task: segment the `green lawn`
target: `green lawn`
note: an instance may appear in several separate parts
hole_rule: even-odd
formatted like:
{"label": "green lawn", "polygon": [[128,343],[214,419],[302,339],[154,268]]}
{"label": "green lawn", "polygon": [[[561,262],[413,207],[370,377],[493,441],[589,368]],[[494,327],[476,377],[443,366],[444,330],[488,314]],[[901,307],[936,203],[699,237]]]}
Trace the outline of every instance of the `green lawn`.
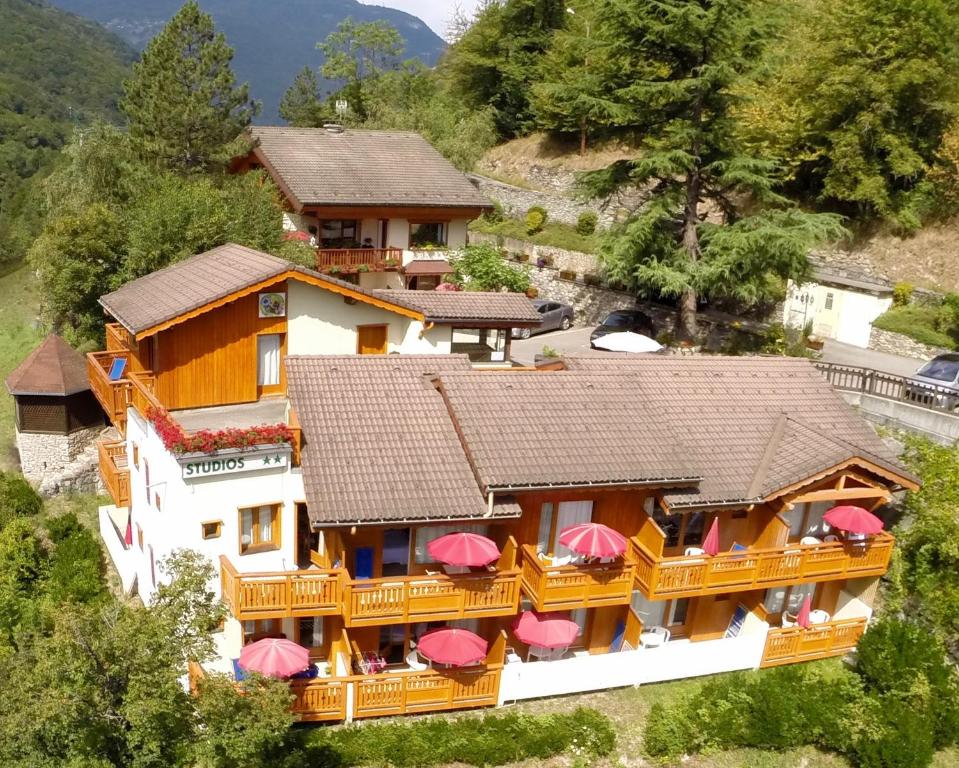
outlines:
{"label": "green lawn", "polygon": [[491,223],[480,217],[469,225],[471,230],[523,240],[541,245],[594,254],[599,252],[603,234],[598,231],[590,235],[579,235],[573,226],[560,222],[548,221],[541,231],[533,235],[528,234],[524,222],[518,219],[507,218],[497,223]]}
{"label": "green lawn", "polygon": [[[0,276],[0,356],[0,379],[4,379],[38,343],[42,336],[36,325],[39,308],[39,287],[29,266],[22,266]],[[18,466],[14,443],[14,418],[13,401],[4,387],[0,387],[2,394],[0,401],[0,469],[10,469]]]}

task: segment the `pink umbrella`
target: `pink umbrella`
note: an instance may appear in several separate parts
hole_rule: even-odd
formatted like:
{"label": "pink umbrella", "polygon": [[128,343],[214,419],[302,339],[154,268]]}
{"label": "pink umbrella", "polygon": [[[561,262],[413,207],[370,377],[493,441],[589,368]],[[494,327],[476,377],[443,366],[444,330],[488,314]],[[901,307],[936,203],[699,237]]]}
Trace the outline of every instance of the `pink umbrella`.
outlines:
{"label": "pink umbrella", "polygon": [[798,626],[804,629],[810,627],[811,599],[811,595],[807,595],[804,600],[798,613],[796,622]]}
{"label": "pink umbrella", "polygon": [[452,565],[463,566],[484,566],[500,558],[500,551],[493,540],[475,533],[465,532],[457,532],[442,536],[429,542],[426,547],[430,557],[436,561]]}
{"label": "pink umbrella", "polygon": [[615,557],[624,553],[627,548],[627,540],[622,534],[602,524],[589,522],[575,525],[563,529],[560,534],[559,543],[577,553],[592,557]]}
{"label": "pink umbrella", "polygon": [[488,650],[488,643],[482,638],[468,630],[456,628],[438,628],[424,633],[420,638],[417,645],[417,651],[426,658],[436,663],[447,664],[454,666],[464,666],[484,661]]}
{"label": "pink umbrella", "polygon": [[526,644],[548,648],[566,647],[570,645],[579,634],[579,626],[564,614],[560,612],[553,612],[541,613],[533,611],[524,611],[513,623],[513,629],[515,637]]}
{"label": "pink umbrella", "polygon": [[875,534],[881,531],[884,526],[883,522],[875,515],[861,507],[849,505],[833,507],[823,516],[823,520],[831,526],[851,533],[868,534]]}
{"label": "pink umbrella", "polygon": [[704,553],[711,556],[717,555],[719,551],[719,535],[718,516],[714,518],[706,537],[703,542],[702,548]]}
{"label": "pink umbrella", "polygon": [[307,649],[286,639],[266,638],[242,647],[238,664],[244,670],[274,677],[287,677],[310,668],[309,654]]}
{"label": "pink umbrella", "polygon": [[300,231],[291,231],[284,234],[284,238],[283,239],[288,241],[293,240],[300,241],[308,243],[310,239],[310,235],[308,233]]}

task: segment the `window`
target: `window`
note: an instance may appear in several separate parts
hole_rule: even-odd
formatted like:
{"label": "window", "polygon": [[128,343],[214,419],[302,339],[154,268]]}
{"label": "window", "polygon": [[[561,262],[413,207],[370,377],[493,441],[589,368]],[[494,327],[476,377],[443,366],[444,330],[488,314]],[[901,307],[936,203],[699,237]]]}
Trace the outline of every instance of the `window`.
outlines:
{"label": "window", "polygon": [[257,336],[257,386],[263,388],[277,387],[280,383],[280,377],[282,338],[281,334],[262,334]]}
{"label": "window", "polygon": [[262,619],[260,620],[247,620],[242,622],[243,632],[243,640],[245,644],[267,637],[283,637],[281,630],[281,623],[279,619]]}
{"label": "window", "polygon": [[275,504],[243,509],[239,510],[240,522],[240,553],[245,554],[278,549],[280,545],[279,526],[280,516],[279,512],[280,504]]}
{"label": "window", "polygon": [[541,554],[545,554],[549,551],[550,537],[553,519],[553,502],[546,502],[541,505],[538,537],[537,542],[537,551]]}
{"label": "window", "polygon": [[785,611],[793,615],[797,614],[806,596],[814,597],[817,584],[813,583],[809,583],[783,587],[776,587],[768,589],[764,600],[764,606],[768,614],[779,614]]}
{"label": "window", "polygon": [[144,469],[144,475],[145,489],[147,504],[149,504],[151,500],[150,495],[150,474],[148,461],[145,457],[143,461]]}
{"label": "window", "polygon": [[415,533],[414,556],[416,564],[421,564],[434,562],[427,551],[427,544],[431,541],[447,534],[465,531],[485,536],[489,535],[489,527],[484,525],[478,526],[465,526],[459,523],[458,525],[436,526],[426,526],[417,528]]}
{"label": "window", "polygon": [[429,246],[445,246],[447,242],[447,224],[442,222],[434,223],[411,223],[410,228],[410,247],[415,248],[421,248]]}
{"label": "window", "polygon": [[215,521],[209,521],[201,523],[202,538],[206,540],[218,538],[221,536],[222,528],[222,521],[217,520]]}
{"label": "window", "polygon": [[684,626],[686,624],[689,605],[689,598],[681,598],[671,602],[669,614],[668,627]]}
{"label": "window", "polygon": [[139,449],[137,444],[134,441],[132,444],[132,454],[133,464],[136,469],[139,470]]}
{"label": "window", "polygon": [[154,493],[154,504],[158,512],[161,510],[161,499],[159,493]]}
{"label": "window", "polygon": [[139,548],[142,552],[144,549],[144,535],[141,527],[138,523],[136,526],[137,532],[137,539]]}
{"label": "window", "polygon": [[834,297],[834,293],[828,292],[825,299],[824,306],[825,310],[831,310],[833,307]]}
{"label": "window", "polygon": [[316,649],[323,647],[323,618],[318,616],[298,618],[296,625],[296,642],[300,645],[307,648]]}
{"label": "window", "polygon": [[640,590],[634,590],[632,595],[631,604],[632,609],[639,617],[642,621],[644,628],[650,628],[656,626],[663,626],[664,610],[667,604],[667,601],[654,601],[646,599]]}
{"label": "window", "polygon": [[320,236],[321,247],[333,249],[342,248],[357,248],[360,244],[358,240],[358,222],[354,220],[325,220],[321,223]]}

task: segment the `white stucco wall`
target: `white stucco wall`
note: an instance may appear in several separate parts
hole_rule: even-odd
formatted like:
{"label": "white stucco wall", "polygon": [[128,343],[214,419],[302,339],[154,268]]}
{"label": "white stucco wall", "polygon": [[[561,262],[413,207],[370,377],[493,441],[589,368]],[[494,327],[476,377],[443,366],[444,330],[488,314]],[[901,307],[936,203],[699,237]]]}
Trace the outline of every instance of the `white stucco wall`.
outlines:
{"label": "white stucco wall", "polygon": [[[289,570],[295,568],[295,550],[296,502],[305,501],[301,470],[286,467],[193,480],[183,480],[180,463],[167,451],[153,429],[131,407],[128,414],[127,449],[131,483],[131,511],[133,527],[133,544],[117,567],[128,571],[120,574],[126,584],[131,567],[137,578],[140,594],[147,603],[154,590],[149,551],[151,545],[157,563],[178,548],[194,549],[209,557],[216,567],[216,576],[211,586],[219,595],[219,555],[226,555],[239,572]],[[239,552],[239,509],[277,503],[281,505],[280,520],[280,547],[275,550],[244,555]],[[201,522],[222,520],[221,537],[206,540],[202,538]],[[139,468],[133,464],[132,443],[139,447]],[[146,468],[148,464],[150,477],[150,501],[147,500]],[[137,525],[143,530],[143,550],[138,546]],[[159,494],[161,503],[158,511],[154,502],[154,494]],[[158,581],[163,579],[159,566],[156,573]]]}
{"label": "white stucco wall", "polygon": [[359,284],[362,288],[371,290],[376,289],[405,289],[403,276],[399,272],[391,271],[384,271],[382,272],[368,272],[359,274]]}
{"label": "white stucco wall", "polygon": [[409,221],[406,219],[390,219],[388,223],[387,238],[386,247],[407,249],[409,245]]}
{"label": "white stucco wall", "polygon": [[862,618],[871,618],[873,611],[873,604],[878,587],[879,577],[870,577],[859,579],[849,579],[838,595],[836,610],[833,616],[833,620],[840,620]]}
{"label": "white stucco wall", "polygon": [[458,249],[464,247],[467,243],[467,231],[468,219],[456,219],[449,222],[447,237],[447,246],[451,249]]}
{"label": "white stucco wall", "polygon": [[[887,295],[879,296],[864,292],[811,282],[798,286],[790,281],[787,287],[787,295],[784,306],[784,323],[791,327],[802,328],[805,322],[812,322],[812,333],[823,338],[828,338],[863,348],[868,346],[872,322],[892,305],[892,297]],[[831,294],[831,307],[827,307],[827,300]]]}

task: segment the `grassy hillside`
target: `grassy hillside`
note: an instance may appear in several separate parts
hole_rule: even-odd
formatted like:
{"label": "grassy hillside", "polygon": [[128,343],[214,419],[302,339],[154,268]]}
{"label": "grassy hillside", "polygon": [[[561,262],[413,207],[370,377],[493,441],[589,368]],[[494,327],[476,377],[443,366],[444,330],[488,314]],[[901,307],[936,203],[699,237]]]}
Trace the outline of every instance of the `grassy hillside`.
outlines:
{"label": "grassy hillside", "polygon": [[[0,276],[0,294],[4,299],[0,304],[0,380],[4,379],[34,347],[40,341],[42,334],[35,326],[39,305],[38,286],[29,267],[23,266]],[[0,386],[0,454],[0,469],[9,469],[17,466],[17,458],[14,443],[14,420],[13,399],[7,392],[5,386]]]}
{"label": "grassy hillside", "polygon": [[97,118],[115,119],[122,82],[134,53],[121,40],[95,24],[42,3],[25,0],[0,0],[0,167],[0,262],[21,255],[30,233],[17,233],[14,223],[20,210],[27,206],[23,195],[24,181],[46,168],[74,129]]}

